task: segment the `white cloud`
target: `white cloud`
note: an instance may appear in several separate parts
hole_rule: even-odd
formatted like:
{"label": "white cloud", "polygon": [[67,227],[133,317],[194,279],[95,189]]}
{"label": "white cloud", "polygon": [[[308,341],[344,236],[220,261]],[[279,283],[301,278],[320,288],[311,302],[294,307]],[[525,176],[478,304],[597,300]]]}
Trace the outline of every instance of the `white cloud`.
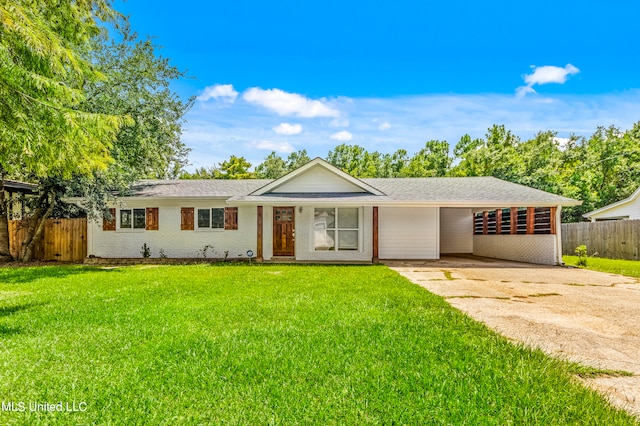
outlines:
{"label": "white cloud", "polygon": [[278,134],[285,135],[293,135],[300,134],[302,131],[302,126],[299,124],[282,123],[277,126],[273,127],[273,131]]}
{"label": "white cloud", "polygon": [[523,97],[528,93],[537,93],[533,88],[534,85],[539,85],[552,83],[563,84],[567,81],[568,76],[577,74],[581,71],[571,64],[567,64],[564,68],[555,66],[542,66],[538,67],[532,66],[534,72],[524,76],[525,86],[518,87],[515,94],[519,97]]}
{"label": "white cloud", "polygon": [[389,129],[391,128],[391,124],[388,122],[386,121],[382,123],[378,126],[378,128],[380,131],[384,131]]}
{"label": "white cloud", "polygon": [[217,99],[221,98],[226,101],[233,103],[238,96],[238,92],[234,90],[233,85],[229,84],[223,85],[218,84],[213,86],[207,86],[201,95],[197,97],[197,100],[205,102],[211,99]]}
{"label": "white cloud", "polygon": [[523,97],[528,93],[538,93],[530,86],[521,86],[516,89],[516,95],[518,98],[522,98]]}
{"label": "white cloud", "polygon": [[339,117],[339,111],[330,107],[324,103],[318,100],[313,100],[299,94],[286,92],[279,89],[268,89],[266,90],[256,87],[246,90],[243,94],[243,99],[250,103],[256,104],[273,111],[282,116],[296,116],[308,118],[319,117]]}
{"label": "white cloud", "polygon": [[339,132],[335,133],[330,136],[330,139],[340,141],[349,141],[353,139],[353,135],[349,132],[344,130]]}
{"label": "white cloud", "polygon": [[524,76],[525,83],[530,86],[537,84],[544,84],[553,83],[564,84],[566,81],[569,75],[573,75],[579,73],[580,70],[571,64],[567,64],[564,68],[553,66],[548,66],[534,67],[534,72]]}
{"label": "white cloud", "polygon": [[256,141],[249,144],[252,147],[258,149],[274,151],[281,153],[290,153],[295,151],[295,149],[290,143],[286,142],[274,142],[267,140],[262,140],[260,141]]}
{"label": "white cloud", "polygon": [[329,124],[330,127],[348,127],[349,125],[349,120],[347,119],[341,119],[337,118],[332,120],[331,120]]}

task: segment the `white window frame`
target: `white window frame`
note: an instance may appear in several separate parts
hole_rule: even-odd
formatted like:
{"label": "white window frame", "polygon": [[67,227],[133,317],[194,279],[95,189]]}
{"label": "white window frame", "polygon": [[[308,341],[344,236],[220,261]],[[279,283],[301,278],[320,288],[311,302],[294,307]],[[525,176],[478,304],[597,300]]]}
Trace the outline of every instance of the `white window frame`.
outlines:
{"label": "white window frame", "polygon": [[[116,229],[129,232],[138,232],[146,230],[146,208],[136,208],[130,207],[132,208],[122,208],[118,209],[117,218],[116,217],[118,225]],[[144,225],[141,227],[135,227],[135,211],[143,211]],[[122,227],[122,211],[128,211],[131,217],[130,222],[130,227]]]}
{"label": "white window frame", "polygon": [[[362,209],[358,207],[342,206],[344,207],[328,206],[315,206],[312,211],[313,218],[312,221],[314,225],[312,231],[313,235],[312,242],[314,252],[338,252],[342,251],[357,252],[362,251],[362,228],[363,220]],[[341,209],[356,209],[358,224],[357,228],[346,228],[340,227],[339,220],[339,215],[338,211]],[[334,213],[334,226],[320,229],[316,227],[316,221],[315,219],[316,209],[320,209],[329,210],[333,209]],[[332,248],[328,249],[320,249],[316,247],[315,240],[315,231],[333,231],[334,239],[334,244]],[[357,231],[357,246],[353,248],[339,248],[339,233],[344,231]]]}
{"label": "white window frame", "polygon": [[[225,207],[197,208],[196,206],[194,214],[194,229],[204,231],[224,231],[226,223],[225,218],[226,220]],[[222,210],[222,227],[212,227],[213,215],[213,210]],[[199,213],[202,210],[209,210],[209,222],[208,226],[200,226]]]}

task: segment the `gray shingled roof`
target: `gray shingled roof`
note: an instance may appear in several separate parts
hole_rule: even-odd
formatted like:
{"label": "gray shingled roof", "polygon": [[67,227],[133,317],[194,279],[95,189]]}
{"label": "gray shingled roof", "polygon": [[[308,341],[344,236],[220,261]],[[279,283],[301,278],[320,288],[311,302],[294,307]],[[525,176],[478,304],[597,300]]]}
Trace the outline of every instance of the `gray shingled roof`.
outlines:
{"label": "gray shingled roof", "polygon": [[410,203],[424,203],[477,206],[491,205],[530,206],[559,205],[576,205],[581,203],[575,200],[491,177],[451,177],[447,178],[370,178],[361,180],[386,194],[381,196],[359,193],[298,193],[294,194],[276,193],[255,196],[247,195],[273,181],[270,180],[154,180],[142,181],[133,187],[133,197],[181,198],[199,197],[210,198],[224,198],[236,203],[326,203],[330,202],[355,203],[364,205]]}
{"label": "gray shingled roof", "polygon": [[442,177],[440,178],[399,178],[361,179],[367,183],[374,186],[395,200],[400,201],[485,202],[520,201],[528,205],[535,205],[553,203],[557,204],[572,205],[581,204],[578,201],[525,186],[513,183],[492,177]]}
{"label": "gray shingled roof", "polygon": [[210,179],[208,180],[144,180],[139,182],[132,187],[132,192],[131,196],[138,197],[179,198],[183,197],[228,198],[237,195],[242,195],[250,193],[272,181],[267,179],[228,180],[220,179]]}

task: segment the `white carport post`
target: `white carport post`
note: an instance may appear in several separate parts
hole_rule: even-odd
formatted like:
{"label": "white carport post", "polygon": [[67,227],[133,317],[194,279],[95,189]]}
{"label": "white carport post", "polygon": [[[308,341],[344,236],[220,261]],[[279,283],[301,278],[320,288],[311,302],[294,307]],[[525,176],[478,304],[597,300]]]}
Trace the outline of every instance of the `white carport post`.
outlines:
{"label": "white carport post", "polygon": [[556,247],[557,261],[557,265],[564,265],[562,254],[563,256],[562,250],[562,246],[561,223],[562,225],[561,218],[561,212],[562,206],[558,205],[556,209],[555,226]]}

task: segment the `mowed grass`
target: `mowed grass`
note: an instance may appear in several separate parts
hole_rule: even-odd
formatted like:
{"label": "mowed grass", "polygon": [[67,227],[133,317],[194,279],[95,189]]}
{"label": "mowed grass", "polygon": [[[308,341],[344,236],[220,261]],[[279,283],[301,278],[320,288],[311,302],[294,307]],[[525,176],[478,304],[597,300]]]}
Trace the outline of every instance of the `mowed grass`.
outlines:
{"label": "mowed grass", "polygon": [[[24,412],[0,411],[1,424],[315,424],[541,424],[635,424],[633,417],[608,405],[601,396],[581,386],[570,373],[570,365],[509,342],[384,266],[195,265],[191,266],[142,266],[105,269],[78,266],[0,269],[0,401],[27,404]],[[28,403],[86,403],[86,412],[29,412]]]}
{"label": "mowed grass", "polygon": [[[591,257],[587,259],[587,265],[585,269],[589,269],[597,271],[619,274],[631,277],[640,278],[640,261],[634,260],[609,259],[603,258],[593,258]],[[563,256],[564,262],[568,265],[577,266],[578,256]]]}

